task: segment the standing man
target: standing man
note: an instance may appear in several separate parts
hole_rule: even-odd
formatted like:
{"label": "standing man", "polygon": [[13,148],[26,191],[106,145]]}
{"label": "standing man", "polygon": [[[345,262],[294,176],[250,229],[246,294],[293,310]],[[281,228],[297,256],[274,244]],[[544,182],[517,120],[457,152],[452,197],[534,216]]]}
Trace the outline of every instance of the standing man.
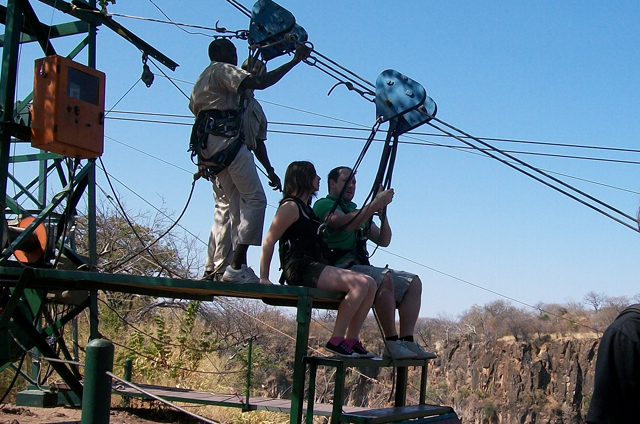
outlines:
{"label": "standing man", "polygon": [[634,304],[622,311],[604,333],[599,345],[595,369],[594,390],[586,418],[587,423],[594,424],[635,423],[640,417],[640,304]]}
{"label": "standing man", "polygon": [[[329,228],[328,244],[331,251],[329,263],[369,275],[375,279],[379,287],[373,304],[385,336],[385,355],[395,359],[418,358],[432,358],[436,356],[425,351],[414,341],[413,334],[421,304],[422,283],[417,275],[385,268],[374,267],[369,264],[366,243],[368,238],[379,246],[386,247],[390,244],[392,234],[386,214],[386,207],[393,199],[394,191],[381,189],[370,203],[359,210],[352,200],[355,196],[356,180],[350,168],[342,166],[333,169],[328,176],[328,196],[315,202],[313,209],[317,216],[324,220]],[[343,196],[334,213],[328,215],[345,185]],[[398,308],[400,323],[400,334],[396,331],[395,316],[396,307]],[[369,219],[376,215],[380,221],[380,227],[372,222],[368,225]]]}
{"label": "standing man", "polygon": [[[213,227],[209,245],[209,254],[213,253],[215,257],[207,258],[208,272],[213,279],[216,272],[222,272],[220,279],[227,282],[258,283],[259,279],[247,265],[247,252],[249,245],[261,245],[266,198],[255,167],[253,156],[245,144],[241,123],[246,90],[265,89],[275,84],[289,71],[309,55],[310,50],[303,45],[297,47],[293,60],[270,72],[254,75],[238,67],[236,48],[230,40],[222,38],[211,42],[208,52],[211,63],[198,78],[192,91],[189,106],[196,118],[191,137],[192,156],[197,156],[199,173],[212,181],[216,203]],[[268,160],[263,139],[255,147],[256,155],[266,168],[271,186],[278,187],[280,182]],[[227,213],[230,228],[223,222]],[[221,269],[230,256],[230,264]]]}

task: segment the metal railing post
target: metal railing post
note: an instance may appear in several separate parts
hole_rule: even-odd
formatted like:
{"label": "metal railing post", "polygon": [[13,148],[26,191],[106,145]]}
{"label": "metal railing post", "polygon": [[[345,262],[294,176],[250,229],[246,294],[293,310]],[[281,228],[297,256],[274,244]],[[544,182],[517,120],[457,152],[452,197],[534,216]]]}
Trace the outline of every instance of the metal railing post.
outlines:
{"label": "metal railing post", "polygon": [[[132,376],[132,359],[130,358],[126,358],[124,362],[124,372],[123,379],[128,382],[131,382]],[[122,407],[127,408],[129,407],[130,403],[130,397],[126,396],[122,396]]]}
{"label": "metal railing post", "polygon": [[111,392],[111,377],[105,373],[113,371],[114,346],[110,341],[103,339],[94,339],[89,342],[86,349],[85,370],[82,405],[81,424],[109,424],[110,416]]}

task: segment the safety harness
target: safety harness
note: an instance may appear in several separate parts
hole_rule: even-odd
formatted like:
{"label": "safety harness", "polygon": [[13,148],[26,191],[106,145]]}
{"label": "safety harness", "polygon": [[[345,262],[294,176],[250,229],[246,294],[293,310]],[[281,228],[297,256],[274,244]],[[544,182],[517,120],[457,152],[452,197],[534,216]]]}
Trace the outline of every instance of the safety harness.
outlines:
{"label": "safety harness", "polygon": [[[192,129],[188,151],[190,151],[192,160],[196,165],[207,167],[210,175],[216,175],[230,165],[235,158],[243,143],[243,135],[241,129],[242,110],[230,110],[226,111],[214,110],[204,110],[199,112]],[[226,139],[231,139],[228,145],[223,149],[214,153],[215,147],[210,145],[209,135],[220,137]]]}
{"label": "safety harness", "polygon": [[[311,238],[307,237],[298,237],[286,239],[282,238],[279,241],[280,270],[283,270],[286,263],[292,260],[306,257],[318,262],[326,262],[327,258],[327,250],[326,237],[324,233],[325,226],[317,217],[311,207],[298,198],[294,197],[286,197],[281,200],[280,205],[291,199],[297,205],[300,217],[307,216],[316,226],[316,237]],[[285,284],[285,273],[283,272],[279,280],[280,284]]]}

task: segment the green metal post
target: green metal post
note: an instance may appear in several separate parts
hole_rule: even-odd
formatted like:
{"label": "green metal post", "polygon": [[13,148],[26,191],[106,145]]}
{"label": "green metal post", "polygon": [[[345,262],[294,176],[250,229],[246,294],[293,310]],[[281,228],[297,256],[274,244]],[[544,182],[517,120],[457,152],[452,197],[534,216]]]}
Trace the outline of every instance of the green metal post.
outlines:
{"label": "green metal post", "polygon": [[340,361],[336,367],[336,370],[334,386],[334,395],[333,402],[332,413],[330,421],[331,424],[339,424],[340,422],[339,418],[342,412],[344,401],[344,391],[345,377],[347,369],[345,366],[343,361]]}
{"label": "green metal post", "polygon": [[251,379],[252,353],[252,343],[253,337],[249,338],[248,353],[247,365],[246,386],[246,395],[245,408],[249,408],[250,392]]}
{"label": "green metal post", "polygon": [[[88,176],[89,181],[87,189],[88,195],[87,213],[88,221],[89,253],[89,263],[91,270],[95,270],[97,266],[97,235],[96,198],[96,190],[95,159],[90,159],[87,166],[91,167]],[[90,338],[94,339],[99,337],[98,303],[97,298],[98,295],[96,290],[90,291]],[[89,43],[88,44],[88,66],[95,68],[96,64],[97,38],[97,28],[95,24],[90,24],[88,34]],[[96,8],[97,1],[91,0],[90,4]]]}
{"label": "green metal post", "polygon": [[419,402],[421,404],[425,404],[426,402],[426,390],[427,380],[428,366],[428,362],[427,360],[421,370],[421,376]]}
{"label": "green metal post", "polygon": [[[124,372],[123,379],[126,381],[131,382],[132,376],[132,359],[130,358],[126,358],[124,362]],[[123,396],[122,399],[122,407],[126,408],[129,407],[130,402],[130,398],[127,396]]]}
{"label": "green metal post", "polygon": [[309,381],[307,399],[307,403],[306,424],[313,424],[313,414],[315,399],[315,388],[317,373],[317,364],[312,362],[309,366]]}
{"label": "green metal post", "polygon": [[406,396],[408,381],[408,367],[404,366],[400,367],[397,367],[396,387],[395,402],[395,407],[406,406]]}
{"label": "green metal post", "polygon": [[93,339],[87,345],[86,351],[84,385],[82,403],[81,424],[109,424],[110,416],[111,390],[111,377],[105,373],[113,371],[114,346],[110,341],[103,339]]}
{"label": "green metal post", "polygon": [[[4,44],[3,48],[0,81],[0,125],[3,125],[0,129],[0,207],[4,211],[7,204],[8,170],[10,154],[11,133],[7,124],[11,124],[13,120],[19,51],[19,43],[24,15],[17,1],[13,0],[8,0],[6,6]],[[4,239],[4,227],[0,225],[0,240]]]}
{"label": "green metal post", "polygon": [[313,300],[311,296],[307,295],[301,295],[298,297],[297,314],[297,329],[292,390],[291,403],[290,424],[301,424],[302,420],[304,395],[305,375],[305,367],[304,358],[307,354],[307,349],[309,334],[309,330]]}

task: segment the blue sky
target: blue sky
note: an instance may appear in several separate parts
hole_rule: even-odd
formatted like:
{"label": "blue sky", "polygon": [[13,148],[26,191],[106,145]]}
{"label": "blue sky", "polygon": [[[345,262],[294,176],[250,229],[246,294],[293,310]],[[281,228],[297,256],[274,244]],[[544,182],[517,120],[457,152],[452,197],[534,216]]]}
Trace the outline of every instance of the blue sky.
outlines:
{"label": "blue sky", "polygon": [[[292,12],[317,50],[369,81],[390,67],[421,83],[438,105],[438,118],[475,136],[626,149],[638,149],[640,90],[640,28],[640,6],[637,2],[553,1],[520,2],[346,1],[299,2],[282,0],[280,4]],[[394,233],[391,247],[376,252],[371,262],[420,274],[424,286],[422,316],[457,315],[475,304],[482,305],[505,296],[527,304],[580,301],[589,290],[612,296],[633,296],[640,293],[637,282],[638,233],[483,155],[432,145],[401,144],[392,183],[397,193],[388,211]],[[354,164],[365,141],[325,136],[344,135],[366,137],[375,120],[375,105],[340,86],[326,96],[335,81],[311,66],[300,64],[276,86],[257,94],[271,123],[267,144],[273,165],[281,176],[292,160],[312,160],[322,177],[320,196],[326,194],[326,174],[333,166]],[[130,209],[149,210],[128,188],[158,207],[163,205],[177,216],[186,202],[194,169],[186,151],[190,131],[189,118],[173,118],[174,125],[106,119],[104,164],[110,174],[127,185],[116,188]],[[107,74],[107,109],[188,116],[188,98],[160,74],[150,88],[136,82],[142,71],[140,51],[104,27],[99,31],[97,67]],[[517,154],[518,158],[553,175],[632,216],[640,206],[639,167],[634,164]],[[193,82],[208,63],[206,52],[213,31],[185,27],[185,31],[173,25],[117,16],[117,20],[181,65],[175,72],[162,68],[188,96]],[[210,27],[218,24],[232,30],[248,28],[249,20],[225,1],[183,2],[164,0],[121,1],[108,7],[111,13],[167,21],[158,7],[175,22]],[[201,179],[181,224],[206,243],[212,220],[213,201],[209,184]],[[500,149],[631,161],[640,160],[638,153],[491,141]],[[370,189],[382,146],[376,142],[359,169],[356,200],[360,204]],[[23,47],[18,98],[29,94],[33,71],[28,58],[42,56],[35,44]],[[425,125],[404,141],[461,146],[458,141],[424,134],[436,132]],[[68,17],[33,2],[42,23],[68,22]],[[276,123],[302,123],[357,128],[364,130],[313,129]],[[268,190],[267,229],[280,195]],[[60,54],[66,54],[78,39],[53,41]],[[260,248],[250,248],[249,264],[257,268]],[[240,59],[247,56],[246,40],[236,42]],[[314,132],[323,136],[285,135],[277,131]],[[279,57],[268,64],[272,68],[289,59]],[[133,116],[112,112],[108,118]],[[99,174],[98,183],[107,188],[104,177]]]}

